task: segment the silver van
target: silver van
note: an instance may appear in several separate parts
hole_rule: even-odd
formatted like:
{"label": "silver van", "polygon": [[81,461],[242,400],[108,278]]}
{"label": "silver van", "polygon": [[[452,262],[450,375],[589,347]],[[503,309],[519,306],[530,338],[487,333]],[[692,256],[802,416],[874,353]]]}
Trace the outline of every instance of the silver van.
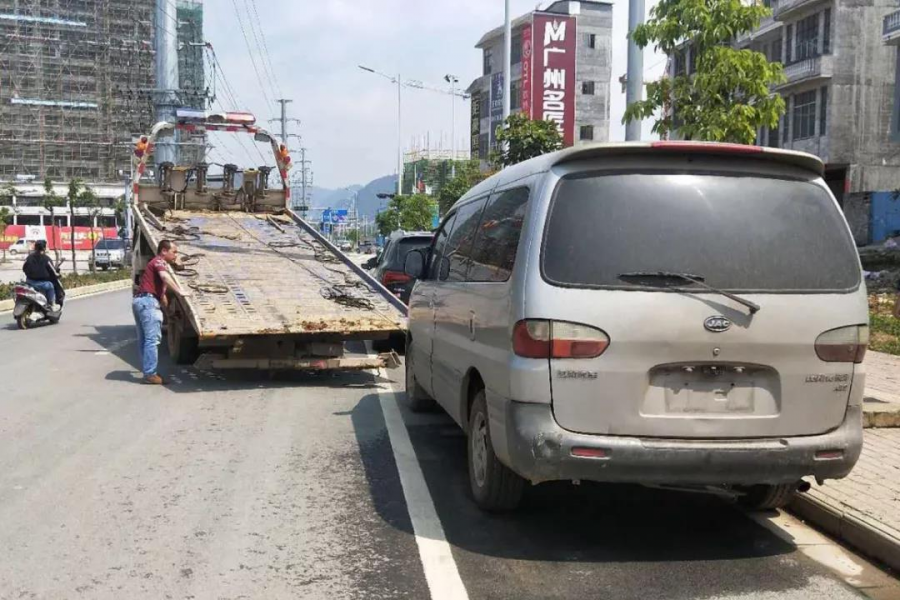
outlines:
{"label": "silver van", "polygon": [[556,480],[622,482],[712,490],[740,497],[748,506],[770,508],[785,505],[806,475],[821,480],[846,477],[858,459],[862,442],[861,407],[866,378],[862,364],[868,343],[867,299],[859,259],[845,218],[823,179],[823,163],[812,155],[737,145],[675,142],[586,146],[546,155],[506,169],[474,188],[448,212],[429,250],[410,253],[404,269],[419,280],[410,297],[406,392],[415,411],[435,400],[468,433],[468,466],[473,497],[484,510],[513,509],[526,484]]}

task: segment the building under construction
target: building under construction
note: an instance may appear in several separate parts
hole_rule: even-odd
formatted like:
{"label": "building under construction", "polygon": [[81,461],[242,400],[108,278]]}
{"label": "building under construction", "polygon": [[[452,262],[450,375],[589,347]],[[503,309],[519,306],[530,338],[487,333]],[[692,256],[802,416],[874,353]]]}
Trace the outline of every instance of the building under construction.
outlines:
{"label": "building under construction", "polygon": [[[88,182],[123,181],[129,172],[133,139],[149,130],[155,120],[154,111],[154,0],[0,0],[0,180],[13,181],[50,179],[57,181],[78,178]],[[203,20],[202,2],[178,1],[179,62],[183,91],[181,100],[186,107],[205,108],[207,95],[204,73]],[[191,140],[198,146],[185,148],[187,160],[194,161],[202,158],[206,140]]]}

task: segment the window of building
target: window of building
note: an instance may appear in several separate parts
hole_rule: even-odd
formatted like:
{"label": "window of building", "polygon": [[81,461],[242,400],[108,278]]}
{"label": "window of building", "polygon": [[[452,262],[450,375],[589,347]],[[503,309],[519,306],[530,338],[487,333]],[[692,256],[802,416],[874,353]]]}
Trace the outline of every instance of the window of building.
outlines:
{"label": "window of building", "polygon": [[521,31],[513,35],[511,43],[511,62],[513,65],[521,63],[522,59],[522,36]]}
{"label": "window of building", "polygon": [[458,212],[455,225],[447,243],[446,256],[449,264],[440,266],[438,279],[442,281],[465,281],[470,261],[474,238],[478,230],[482,211],[486,202],[486,197],[463,206]]}
{"label": "window of building", "polygon": [[594,127],[591,125],[585,125],[580,127],[580,140],[585,141],[589,141],[594,140]]}
{"label": "window of building", "polygon": [[772,0],[763,0],[763,5],[767,8],[771,8],[772,6]]}
{"label": "window of building", "polygon": [[796,54],[795,59],[798,61],[814,57],[819,55],[818,45],[819,39],[819,28],[818,15],[814,14],[797,22],[796,27]]}
{"label": "window of building", "polygon": [[793,98],[792,124],[793,130],[793,139],[798,140],[811,138],[815,136],[816,114],[816,102],[817,90],[796,94]]}
{"label": "window of building", "polygon": [[829,8],[823,12],[823,54],[830,54],[831,30],[831,9]]}
{"label": "window of building", "polygon": [[521,80],[517,81],[513,81],[510,86],[510,92],[511,110],[517,110],[521,109]]}
{"label": "window of building", "polygon": [[491,65],[492,61],[492,50],[485,50],[483,56],[483,74],[488,75],[492,73],[492,69]]}
{"label": "window of building", "polygon": [[828,101],[829,89],[827,86],[823,86],[820,91],[819,122],[819,136],[827,134],[827,121]]}
{"label": "window of building", "polygon": [[596,49],[597,36],[593,33],[584,33],[584,44],[586,48],[592,49]]}
{"label": "window of building", "polygon": [[786,147],[790,141],[790,129],[788,119],[791,112],[792,97],[785,98],[785,102],[786,110],[781,122],[782,138],[782,145]]}
{"label": "window of building", "polygon": [[41,221],[42,217],[39,215],[26,215],[18,214],[15,218],[17,225],[23,225],[38,226],[43,225]]}
{"label": "window of building", "polygon": [[674,70],[675,76],[685,75],[686,64],[684,51],[676,51],[674,55]]}
{"label": "window of building", "polygon": [[793,24],[788,24],[786,32],[786,63],[791,64],[793,61],[794,54],[793,49],[794,45],[793,44],[794,39],[793,34]]}
{"label": "window of building", "polygon": [[772,43],[770,55],[771,56],[770,61],[775,62],[782,62],[782,46],[783,42],[782,38],[778,38]]}
{"label": "window of building", "polygon": [[515,263],[516,255],[529,197],[529,190],[525,187],[493,195],[484,210],[473,246],[471,262],[466,280],[476,282],[504,282],[509,280]]}
{"label": "window of building", "polygon": [[769,129],[768,135],[767,146],[774,148],[778,148],[780,144],[780,133],[779,126],[777,125],[774,127]]}
{"label": "window of building", "polygon": [[591,81],[586,81],[582,83],[582,93],[585,95],[595,95],[595,82]]}
{"label": "window of building", "polygon": [[93,222],[92,217],[88,216],[80,216],[76,215],[73,220],[73,226],[78,227],[91,227]]}

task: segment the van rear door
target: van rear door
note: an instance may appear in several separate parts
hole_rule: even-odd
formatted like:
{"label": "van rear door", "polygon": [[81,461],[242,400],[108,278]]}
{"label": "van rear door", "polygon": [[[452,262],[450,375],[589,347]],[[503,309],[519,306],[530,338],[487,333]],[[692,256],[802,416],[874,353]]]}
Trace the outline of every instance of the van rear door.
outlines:
{"label": "van rear door", "polygon": [[[853,378],[857,347],[867,334],[866,302],[858,258],[846,222],[831,194],[816,176],[798,170],[798,177],[728,172],[719,161],[706,166],[696,159],[688,171],[593,172],[568,175],[559,182],[547,219],[541,262],[544,284],[539,305],[543,315],[552,315],[552,338],[599,339],[591,332],[603,331],[610,341],[600,357],[576,358],[570,351],[576,344],[555,343],[551,366],[553,411],[562,428],[584,433],[690,438],[768,437],[818,434],[836,428],[844,418]],[[761,306],[756,315],[740,303],[678,277],[658,273],[687,274]]]}

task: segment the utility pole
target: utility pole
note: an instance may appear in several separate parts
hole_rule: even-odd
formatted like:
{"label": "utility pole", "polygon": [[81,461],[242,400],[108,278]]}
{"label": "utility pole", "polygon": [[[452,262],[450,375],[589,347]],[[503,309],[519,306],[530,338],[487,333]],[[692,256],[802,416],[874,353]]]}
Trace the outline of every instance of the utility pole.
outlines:
{"label": "utility pole", "polygon": [[[156,25],[155,34],[156,56],[155,60],[157,89],[155,96],[155,109],[157,121],[175,122],[179,91],[178,50],[177,27],[178,29],[176,0],[156,0]],[[177,133],[173,136],[160,138],[156,143],[155,160],[157,165],[167,162],[178,164],[178,138]]]}
{"label": "utility pole", "polygon": [[401,73],[396,76],[398,99],[398,172],[397,195],[402,195],[403,165],[402,131],[402,82]]}
{"label": "utility pole", "polygon": [[[645,11],[644,0],[629,0],[629,35],[628,48],[626,102],[627,106],[642,99],[643,91],[643,51],[637,45],[632,37],[634,30],[644,21]],[[642,124],[640,120],[631,120],[626,125],[626,141],[639,141],[641,137],[641,130]]]}
{"label": "utility pole", "polygon": [[504,50],[503,78],[503,108],[502,117],[504,122],[503,127],[506,127],[506,121],[510,115],[511,111],[511,70],[512,48],[511,14],[510,9],[510,0],[505,0]]}
{"label": "utility pole", "polygon": [[449,74],[445,76],[445,81],[450,82],[451,90],[450,94],[451,96],[451,151],[451,178],[456,178],[456,151],[455,122],[456,85],[460,80],[454,75]]}
{"label": "utility pole", "polygon": [[269,121],[280,121],[281,133],[281,140],[283,145],[288,146],[288,140],[287,125],[288,121],[287,112],[287,104],[294,102],[290,99],[277,99],[276,101],[280,104],[281,110],[281,115],[280,119],[272,119]]}

